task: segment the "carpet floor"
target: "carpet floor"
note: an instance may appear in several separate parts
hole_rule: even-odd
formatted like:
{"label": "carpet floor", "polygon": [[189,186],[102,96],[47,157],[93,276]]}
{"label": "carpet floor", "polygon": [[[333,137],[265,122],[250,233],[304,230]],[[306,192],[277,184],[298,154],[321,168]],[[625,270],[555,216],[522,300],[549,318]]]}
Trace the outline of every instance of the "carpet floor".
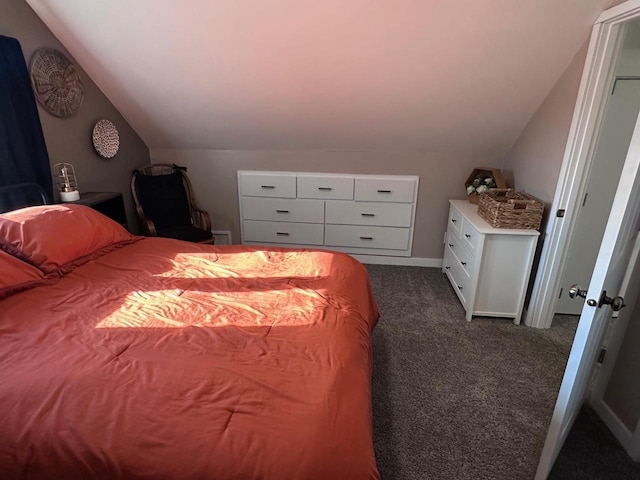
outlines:
{"label": "carpet floor", "polygon": [[573,426],[549,476],[549,480],[584,480],[591,479],[614,480],[627,480],[640,479],[640,463],[633,461],[628,455],[594,410],[586,404],[579,413]]}
{"label": "carpet floor", "polygon": [[373,336],[374,368],[372,382],[374,441],[379,469],[383,480],[468,479],[533,479],[577,324],[571,316],[555,322],[550,330],[538,330],[515,325],[508,319],[482,318],[467,322],[462,307],[445,277],[438,269],[429,268],[368,265],[368,269],[381,316]]}

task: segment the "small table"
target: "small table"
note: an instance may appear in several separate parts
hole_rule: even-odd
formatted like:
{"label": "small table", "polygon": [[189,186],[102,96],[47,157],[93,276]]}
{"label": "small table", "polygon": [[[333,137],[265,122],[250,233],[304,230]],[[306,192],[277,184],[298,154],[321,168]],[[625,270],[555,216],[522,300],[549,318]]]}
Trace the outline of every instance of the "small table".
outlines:
{"label": "small table", "polygon": [[88,206],[119,223],[127,229],[127,220],[124,205],[123,196],[121,192],[85,192],[80,194],[80,199],[72,203]]}

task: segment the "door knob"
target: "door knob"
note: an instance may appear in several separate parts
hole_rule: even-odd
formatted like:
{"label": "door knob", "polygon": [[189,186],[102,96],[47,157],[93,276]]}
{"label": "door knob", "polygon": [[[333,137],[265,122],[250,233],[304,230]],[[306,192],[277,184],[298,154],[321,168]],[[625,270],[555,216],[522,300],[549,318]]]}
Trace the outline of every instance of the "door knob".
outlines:
{"label": "door knob", "polygon": [[599,300],[598,307],[600,307],[603,305],[611,305],[612,310],[615,312],[619,311],[626,306],[622,297],[618,296],[612,298],[607,296],[605,291],[603,291]]}
{"label": "door knob", "polygon": [[587,292],[587,290],[582,290],[579,285],[575,284],[571,286],[569,290],[569,294],[570,298],[576,298],[576,296],[583,297],[581,298],[586,298]]}

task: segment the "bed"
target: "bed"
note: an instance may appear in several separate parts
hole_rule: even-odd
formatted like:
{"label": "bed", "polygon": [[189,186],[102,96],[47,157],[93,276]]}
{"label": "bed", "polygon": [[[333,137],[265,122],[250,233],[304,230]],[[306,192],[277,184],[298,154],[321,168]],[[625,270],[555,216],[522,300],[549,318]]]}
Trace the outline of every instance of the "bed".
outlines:
{"label": "bed", "polygon": [[216,247],[168,239],[133,237],[117,224],[85,206],[58,205],[26,208],[0,215],[0,475],[4,479],[379,479],[372,443],[371,400],[371,334],[379,316],[364,267],[347,255],[324,251],[232,246]]}

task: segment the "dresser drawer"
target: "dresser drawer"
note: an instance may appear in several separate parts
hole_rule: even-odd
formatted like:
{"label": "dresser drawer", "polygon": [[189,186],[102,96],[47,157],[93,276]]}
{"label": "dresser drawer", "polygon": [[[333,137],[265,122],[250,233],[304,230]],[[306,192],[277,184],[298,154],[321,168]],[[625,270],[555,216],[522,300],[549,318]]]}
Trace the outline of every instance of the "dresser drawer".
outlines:
{"label": "dresser drawer", "polygon": [[354,181],[353,177],[336,176],[302,175],[298,175],[297,180],[297,190],[298,198],[323,199],[353,200]]}
{"label": "dresser drawer", "polygon": [[480,241],[481,233],[468,221],[463,222],[461,239],[463,243],[468,249],[471,254],[475,256],[477,255],[477,252]]}
{"label": "dresser drawer", "polygon": [[397,250],[407,250],[409,242],[409,234],[410,230],[407,228],[402,228],[367,226],[337,225],[327,225],[325,227],[325,245],[332,246],[375,248]]}
{"label": "dresser drawer", "polygon": [[292,198],[296,198],[296,176],[292,174],[282,173],[255,173],[243,172],[240,176],[240,194],[244,196],[271,197]]}
{"label": "dresser drawer", "polygon": [[242,197],[243,218],[247,220],[259,220],[283,222],[324,223],[324,202],[318,200],[288,199],[272,198]]}
{"label": "dresser drawer", "polygon": [[292,244],[322,245],[324,225],[320,224],[293,223],[283,222],[252,221],[246,220],[243,222],[244,234],[244,240],[248,242],[282,243]]}
{"label": "dresser drawer", "polygon": [[473,274],[475,266],[475,258],[467,249],[461,239],[456,238],[449,232],[447,239],[447,247],[451,249],[455,255],[455,261],[462,269],[465,274],[469,277]]}
{"label": "dresser drawer", "polygon": [[443,260],[443,268],[455,292],[459,298],[466,311],[468,307],[468,296],[471,292],[469,287],[470,283],[468,278],[462,271],[457,262],[456,258],[451,249],[447,247],[445,250],[445,257]]}
{"label": "dresser drawer", "polygon": [[410,227],[412,216],[412,205],[399,203],[384,203],[366,202],[326,201],[325,219],[326,223],[333,224],[360,225],[384,226],[397,227]]}
{"label": "dresser drawer", "polygon": [[461,230],[464,217],[462,215],[455,207],[451,206],[449,214],[448,224],[447,228],[448,232],[452,233],[456,238],[459,238],[461,234]]}
{"label": "dresser drawer", "polygon": [[355,189],[354,200],[359,201],[389,202],[412,203],[414,198],[414,190],[416,186],[416,182],[411,179],[391,179],[361,178],[356,177],[355,182]]}

